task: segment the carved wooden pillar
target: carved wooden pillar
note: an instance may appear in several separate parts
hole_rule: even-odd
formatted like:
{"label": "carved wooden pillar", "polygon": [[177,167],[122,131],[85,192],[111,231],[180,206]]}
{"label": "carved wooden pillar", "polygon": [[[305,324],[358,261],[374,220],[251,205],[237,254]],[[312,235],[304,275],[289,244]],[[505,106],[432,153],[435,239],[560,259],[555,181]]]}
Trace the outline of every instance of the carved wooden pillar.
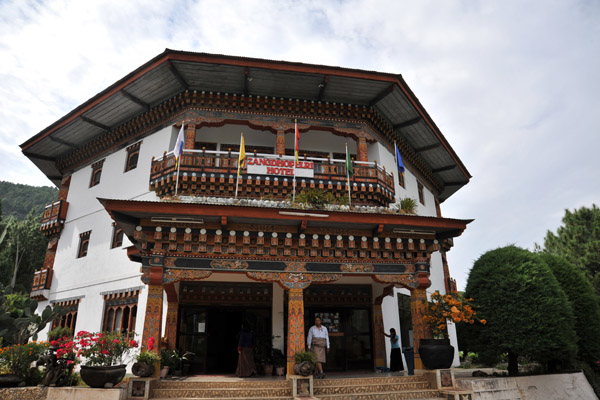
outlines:
{"label": "carved wooden pillar", "polygon": [[[164,268],[160,267],[151,267],[148,288],[148,292],[142,340],[142,347],[147,350],[148,346],[148,338],[153,337],[155,341],[154,352],[160,355],[160,346],[162,318],[163,294],[162,273]],[[158,364],[155,369],[155,376],[158,376],[160,369]]]}
{"label": "carved wooden pillar", "polygon": [[304,313],[303,290],[302,288],[291,288],[288,292],[288,326],[287,349],[287,373],[291,375],[295,373],[293,369],[295,363],[294,356],[297,351],[305,351],[304,322]]}
{"label": "carved wooden pillar", "polygon": [[364,137],[359,137],[357,143],[357,161],[368,161],[368,152],[366,138]]}
{"label": "carved wooden pillar", "polygon": [[419,287],[411,291],[411,310],[413,334],[414,354],[415,369],[423,369],[423,365],[418,352],[420,341],[422,339],[429,339],[433,338],[432,331],[424,320],[424,316],[426,315],[428,306],[427,299],[426,288],[421,288]]}
{"label": "carved wooden pillar", "polygon": [[276,154],[279,155],[285,155],[285,132],[282,128],[277,130],[276,143]]}
{"label": "carved wooden pillar", "polygon": [[61,200],[66,201],[67,199],[69,188],[70,187],[71,175],[68,176],[62,179],[61,186],[59,190],[58,196],[58,200]]}
{"label": "carved wooden pillar", "polygon": [[185,149],[193,149],[195,148],[196,126],[195,124],[188,124],[185,129]]}
{"label": "carved wooden pillar", "polygon": [[174,284],[170,284],[165,287],[165,292],[167,296],[167,301],[168,303],[166,317],[166,328],[165,336],[167,339],[167,345],[169,350],[174,350],[176,345],[177,324],[178,316],[178,306],[179,306],[177,293],[176,293]]}
{"label": "carved wooden pillar", "polygon": [[385,336],[383,335],[384,327],[382,308],[381,301],[377,301],[372,305],[373,325],[373,341],[374,347],[375,367],[386,367],[386,357]]}

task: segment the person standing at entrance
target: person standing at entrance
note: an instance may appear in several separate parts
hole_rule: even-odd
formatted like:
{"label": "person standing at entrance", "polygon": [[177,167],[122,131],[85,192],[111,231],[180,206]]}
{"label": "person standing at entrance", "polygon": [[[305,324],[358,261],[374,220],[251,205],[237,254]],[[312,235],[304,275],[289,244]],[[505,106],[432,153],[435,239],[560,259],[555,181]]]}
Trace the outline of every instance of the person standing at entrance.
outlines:
{"label": "person standing at entrance", "polygon": [[390,370],[393,372],[401,371],[404,369],[402,361],[400,347],[399,338],[394,328],[390,328],[390,334],[386,334],[385,331],[382,332],[385,336],[390,338],[391,345],[390,364]]}
{"label": "person standing at entrance", "polygon": [[309,350],[315,354],[317,361],[317,373],[315,377],[323,379],[325,376],[323,372],[323,366],[326,362],[326,353],[329,352],[330,344],[327,327],[322,326],[322,320],[318,315],[315,319],[315,325],[310,328],[307,339],[307,343]]}
{"label": "person standing at entrance", "polygon": [[236,371],[236,376],[241,377],[248,377],[256,374],[256,369],[253,352],[253,335],[244,323],[239,334],[238,347],[238,363]]}

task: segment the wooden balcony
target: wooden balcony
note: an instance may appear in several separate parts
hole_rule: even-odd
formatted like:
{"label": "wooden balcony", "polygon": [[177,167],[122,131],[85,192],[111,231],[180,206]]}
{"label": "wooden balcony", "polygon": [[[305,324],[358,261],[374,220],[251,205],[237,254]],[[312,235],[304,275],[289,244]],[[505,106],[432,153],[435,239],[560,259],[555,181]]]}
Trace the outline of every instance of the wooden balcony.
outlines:
{"label": "wooden balcony", "polygon": [[41,223],[40,229],[43,233],[47,237],[59,234],[62,231],[66,217],[68,208],[68,202],[64,200],[58,200],[46,206],[44,212]]}
{"label": "wooden balcony", "polygon": [[40,270],[34,272],[32,287],[30,297],[40,300],[48,300],[49,290],[51,286],[53,271],[51,268],[45,267]]}
{"label": "wooden balcony", "polygon": [[[177,171],[174,154],[166,153],[160,158],[152,160],[150,179],[150,189],[156,192],[159,197],[175,196],[175,187],[178,181],[178,194],[189,196],[222,197],[231,198],[235,196],[238,157],[240,153],[233,152],[202,150],[184,150],[179,167],[179,179],[177,179]],[[293,157],[264,154],[248,153],[247,157],[258,160],[271,160],[272,166],[263,168],[268,174],[248,171],[248,165],[242,169],[238,186],[238,198],[283,200],[291,198],[293,190]],[[383,206],[395,202],[394,176],[375,162],[354,162],[354,175],[350,180],[352,199],[352,204]],[[296,167],[303,166],[307,175],[312,169],[311,176],[296,176],[296,194],[307,188],[318,188],[333,193],[338,200],[347,199],[348,193],[345,160],[302,157]]]}

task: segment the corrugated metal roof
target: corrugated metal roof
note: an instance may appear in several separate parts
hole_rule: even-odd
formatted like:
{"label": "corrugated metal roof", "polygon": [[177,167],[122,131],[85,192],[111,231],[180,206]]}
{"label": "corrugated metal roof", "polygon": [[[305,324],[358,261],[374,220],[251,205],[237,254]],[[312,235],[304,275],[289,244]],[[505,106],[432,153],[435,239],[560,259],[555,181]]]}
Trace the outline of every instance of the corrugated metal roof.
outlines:
{"label": "corrugated metal roof", "polygon": [[[50,159],[60,158],[143,112],[185,90],[239,94],[372,106],[419,155],[444,185],[448,183],[440,197],[441,202],[468,182],[470,175],[456,154],[400,75],[336,67],[177,51],[167,50],[81,105],[71,112],[21,145],[24,152],[45,174],[58,184],[61,174]],[[434,172],[450,165],[456,165],[452,171]]]}

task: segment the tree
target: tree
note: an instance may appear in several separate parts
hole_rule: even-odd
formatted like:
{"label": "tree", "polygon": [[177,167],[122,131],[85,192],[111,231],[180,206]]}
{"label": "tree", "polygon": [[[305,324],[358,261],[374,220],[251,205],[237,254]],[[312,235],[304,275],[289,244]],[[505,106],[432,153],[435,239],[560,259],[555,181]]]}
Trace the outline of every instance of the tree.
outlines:
{"label": "tree", "polygon": [[557,255],[563,256],[571,263],[586,273],[595,288],[596,295],[600,295],[600,209],[594,203],[591,208],[583,207],[572,212],[567,209],[562,220],[563,226],[559,227],[556,234],[548,230],[544,242],[544,251]]}
{"label": "tree", "polygon": [[495,352],[497,354],[508,353],[509,359],[508,375],[514,376],[518,374],[517,356],[532,356],[539,363],[547,363],[551,367],[553,360],[570,360],[576,353],[576,336],[573,329],[574,317],[566,296],[548,266],[532,253],[512,245],[487,252],[476,261],[470,272],[465,292],[465,296],[475,299],[479,318],[488,320],[486,326],[471,325],[467,327],[470,346],[477,351]]}
{"label": "tree", "polygon": [[40,231],[39,227],[42,215],[35,210],[32,210],[25,220],[20,222],[14,217],[5,218],[0,226],[0,234],[6,230],[6,235],[0,246],[0,282],[6,285],[13,285],[23,291],[30,292],[34,271],[43,265],[46,250],[48,241]]}
{"label": "tree", "polygon": [[595,362],[600,359],[600,308],[593,288],[583,272],[568,262],[565,258],[547,253],[537,253],[544,263],[549,266],[561,287],[567,296],[575,318],[574,328],[578,338],[578,357],[583,360],[589,362]]}

